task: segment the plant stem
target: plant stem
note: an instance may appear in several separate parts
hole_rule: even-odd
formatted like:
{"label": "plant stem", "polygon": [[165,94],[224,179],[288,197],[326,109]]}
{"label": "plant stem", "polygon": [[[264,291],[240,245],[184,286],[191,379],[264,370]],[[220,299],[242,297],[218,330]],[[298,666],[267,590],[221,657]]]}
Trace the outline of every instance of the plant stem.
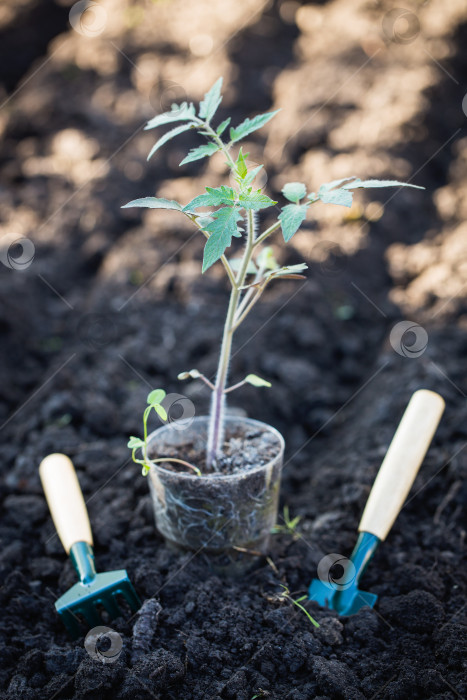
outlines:
{"label": "plant stem", "polygon": [[256,246],[260,244],[281,226],[281,221],[277,221],[273,224],[257,238],[254,244]]}
{"label": "plant stem", "polygon": [[229,152],[229,148],[222,140],[217,134],[215,130],[206,122],[202,122],[204,128],[219,147],[222,151],[226,157],[228,162],[229,167],[235,172],[236,168],[236,165]]}
{"label": "plant stem", "polygon": [[241,294],[240,287],[243,286],[247,271],[254,250],[254,215],[250,209],[247,213],[247,240],[241,264],[230,297],[226,320],[224,328],[220,355],[214,392],[213,391],[209,428],[207,451],[207,466],[216,470],[216,461],[219,455],[224,433],[224,418],[225,394],[235,322],[235,317]]}

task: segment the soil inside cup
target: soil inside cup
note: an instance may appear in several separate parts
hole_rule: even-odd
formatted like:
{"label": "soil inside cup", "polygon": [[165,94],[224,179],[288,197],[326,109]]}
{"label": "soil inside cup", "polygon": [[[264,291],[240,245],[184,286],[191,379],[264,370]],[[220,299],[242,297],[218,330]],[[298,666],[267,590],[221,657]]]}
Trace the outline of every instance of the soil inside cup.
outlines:
{"label": "soil inside cup", "polygon": [[[225,436],[221,455],[218,459],[215,472],[206,462],[206,442],[204,436],[187,431],[186,441],[180,440],[174,445],[155,443],[148,450],[148,457],[152,460],[164,457],[175,457],[188,462],[198,467],[202,474],[220,474],[224,475],[233,474],[252,468],[260,467],[271,462],[280,450],[280,442],[276,435],[266,430],[256,429],[241,424],[226,427]],[[178,463],[164,462],[160,466],[171,471],[192,473],[190,469]]]}

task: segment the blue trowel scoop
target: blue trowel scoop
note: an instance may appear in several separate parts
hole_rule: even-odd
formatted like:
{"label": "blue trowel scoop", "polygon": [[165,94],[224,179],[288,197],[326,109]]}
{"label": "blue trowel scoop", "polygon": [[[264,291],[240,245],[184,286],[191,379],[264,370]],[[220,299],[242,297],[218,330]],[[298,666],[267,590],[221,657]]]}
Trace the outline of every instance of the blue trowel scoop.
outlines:
{"label": "blue trowel scoop", "polygon": [[309,588],[309,598],[336,611],[341,615],[352,615],[365,606],[373,607],[378,595],[358,589],[359,581],[380,542],[384,541],[400,511],[413,483],[430,444],[444,410],[444,400],[437,393],[427,390],[419,390],[412,396],[383,461],[372,488],[358,528],[359,534],[355,547],[349,559],[338,554],[329,554],[321,560],[318,566],[318,578],[313,580]]}

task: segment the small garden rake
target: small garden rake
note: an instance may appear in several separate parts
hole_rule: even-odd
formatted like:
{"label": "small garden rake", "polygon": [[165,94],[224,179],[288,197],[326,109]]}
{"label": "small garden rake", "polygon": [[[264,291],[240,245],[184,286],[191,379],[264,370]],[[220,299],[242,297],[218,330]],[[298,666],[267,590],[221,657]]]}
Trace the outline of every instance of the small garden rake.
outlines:
{"label": "small garden rake", "polygon": [[[384,541],[400,511],[413,483],[430,444],[444,410],[444,400],[437,393],[427,390],[419,390],[413,394],[391,443],[375,480],[359,525],[359,535],[350,559],[331,554],[321,560],[318,570],[319,579],[314,579],[309,588],[309,598],[336,611],[341,615],[352,615],[365,606],[373,607],[378,595],[359,590],[358,583],[375,551],[380,542]],[[332,577],[331,569],[340,565],[343,570],[343,575]]]}
{"label": "small garden rake", "polygon": [[125,570],[120,570],[97,574],[94,563],[93,539],[86,507],[74,467],[70,459],[64,454],[55,453],[48,456],[40,463],[39,472],[42,484],[57,533],[66,552],[70,557],[80,579],[75,585],[56,601],[55,606],[70,634],[74,639],[81,634],[81,617],[92,627],[102,625],[103,621],[100,610],[106,610],[111,619],[122,615],[117,596],[122,596],[133,611],[137,611],[141,604]]}

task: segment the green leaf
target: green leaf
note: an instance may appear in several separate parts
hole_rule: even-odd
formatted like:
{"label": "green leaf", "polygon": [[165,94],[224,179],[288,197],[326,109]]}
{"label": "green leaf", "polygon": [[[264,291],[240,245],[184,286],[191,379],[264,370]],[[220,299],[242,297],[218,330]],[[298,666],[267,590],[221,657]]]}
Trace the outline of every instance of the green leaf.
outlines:
{"label": "green leaf", "polygon": [[195,379],[200,377],[201,373],[196,369],[192,369],[192,370],[179,373],[177,378],[180,380],[185,380],[190,378],[194,378]]}
{"label": "green leaf", "polygon": [[231,119],[229,116],[227,119],[226,119],[217,127],[216,132],[219,137],[224,131],[230,123]]}
{"label": "green leaf", "polygon": [[278,269],[273,269],[265,274],[266,277],[275,277],[288,276],[299,275],[308,268],[307,264],[303,263],[290,266],[285,266]]}
{"label": "green leaf", "polygon": [[271,206],[277,204],[277,202],[271,199],[267,195],[261,194],[260,189],[256,192],[243,193],[239,195],[239,205],[245,209],[250,210],[258,210],[270,207]]}
{"label": "green leaf", "polygon": [[[229,263],[233,271],[236,272],[239,270],[243,261],[242,258],[234,258],[229,260]],[[257,272],[257,268],[254,262],[250,260],[247,267],[246,274],[254,274]]]}
{"label": "green leaf", "polygon": [[248,374],[244,381],[256,387],[271,387],[272,385],[271,383],[265,380],[254,374]]}
{"label": "green leaf", "polygon": [[168,123],[185,120],[191,120],[195,115],[195,106],[191,103],[184,102],[180,105],[172,104],[170,111],[158,115],[149,121],[144,128],[146,131]]}
{"label": "green leaf", "polygon": [[204,100],[200,102],[199,117],[203,119],[208,123],[214,115],[218,107],[222,100],[221,91],[223,79],[221,76],[206,94],[205,93]]}
{"label": "green leaf", "polygon": [[300,199],[304,198],[306,194],[306,187],[303,183],[295,182],[287,183],[282,190],[284,197],[290,201],[296,203],[298,203]]}
{"label": "green leaf", "polygon": [[163,198],[147,197],[134,200],[122,206],[121,208],[140,207],[156,209],[166,209],[173,210],[182,211],[182,206],[177,202],[173,200],[168,200]]}
{"label": "green leaf", "polygon": [[238,176],[243,180],[247,174],[248,170],[246,163],[245,158],[242,151],[242,148],[240,148],[236,162]]}
{"label": "green leaf", "polygon": [[167,393],[163,390],[162,389],[158,389],[151,391],[148,395],[147,399],[147,403],[150,405],[160,404],[163,399],[165,398],[166,394]]}
{"label": "green leaf", "polygon": [[156,151],[163,145],[168,141],[178,135],[192,128],[194,122],[190,122],[190,123],[179,126],[175,128],[164,134],[156,143],[152,148],[147,158],[148,161]]}
{"label": "green leaf", "polygon": [[190,211],[199,207],[214,206],[219,206],[225,204],[234,204],[236,194],[232,187],[221,186],[217,188],[206,187],[207,194],[203,194],[196,197],[183,208],[183,211]]}
{"label": "green leaf", "polygon": [[340,186],[344,183],[348,183],[350,181],[357,180],[359,179],[355,176],[350,176],[348,177],[332,181],[328,183],[321,185],[320,190],[322,192],[334,189]]}
{"label": "green leaf", "polygon": [[232,144],[244,138],[248,135],[264,126],[279,110],[274,110],[276,111],[258,115],[252,119],[248,118],[244,120],[241,124],[234,128],[230,128],[230,139]]}
{"label": "green leaf", "polygon": [[391,180],[380,180],[372,179],[363,181],[357,178],[355,181],[350,183],[343,186],[346,189],[369,188],[397,187],[409,187],[417,189],[426,189],[423,187],[407,183]]}
{"label": "green leaf", "polygon": [[258,173],[263,167],[263,165],[258,166],[248,173],[244,179],[244,184],[246,185],[250,185],[253,181]]}
{"label": "green leaf", "polygon": [[269,246],[267,246],[261,250],[257,257],[256,262],[258,266],[266,270],[276,270],[279,266],[275,258],[273,248]]}
{"label": "green leaf", "polygon": [[136,449],[144,446],[144,444],[145,444],[143,440],[137,437],[133,436],[131,436],[127,444],[127,447],[131,449]]}
{"label": "green leaf", "polygon": [[280,216],[278,217],[281,222],[282,231],[285,242],[288,242],[298,230],[305,219],[307,214],[307,205],[290,204],[282,208]]}
{"label": "green leaf", "polygon": [[168,416],[166,411],[164,407],[157,403],[152,405],[153,408],[163,421],[167,421]]}
{"label": "green leaf", "polygon": [[237,225],[242,219],[238,211],[235,207],[224,207],[211,214],[214,220],[206,226],[205,230],[211,234],[205,245],[202,271],[203,273],[223,255],[226,248],[231,245],[231,240],[233,236],[240,236]]}
{"label": "green leaf", "polygon": [[327,191],[328,190],[322,191],[320,187],[318,194],[320,199],[323,203],[327,203],[340,205],[348,207],[351,207],[353,199],[353,193],[348,191],[344,189],[338,189]]}
{"label": "green leaf", "polygon": [[207,143],[209,144],[199,146],[199,147],[190,150],[187,156],[180,162],[180,166],[203,158],[212,155],[219,150],[220,150],[218,145],[214,143]]}

